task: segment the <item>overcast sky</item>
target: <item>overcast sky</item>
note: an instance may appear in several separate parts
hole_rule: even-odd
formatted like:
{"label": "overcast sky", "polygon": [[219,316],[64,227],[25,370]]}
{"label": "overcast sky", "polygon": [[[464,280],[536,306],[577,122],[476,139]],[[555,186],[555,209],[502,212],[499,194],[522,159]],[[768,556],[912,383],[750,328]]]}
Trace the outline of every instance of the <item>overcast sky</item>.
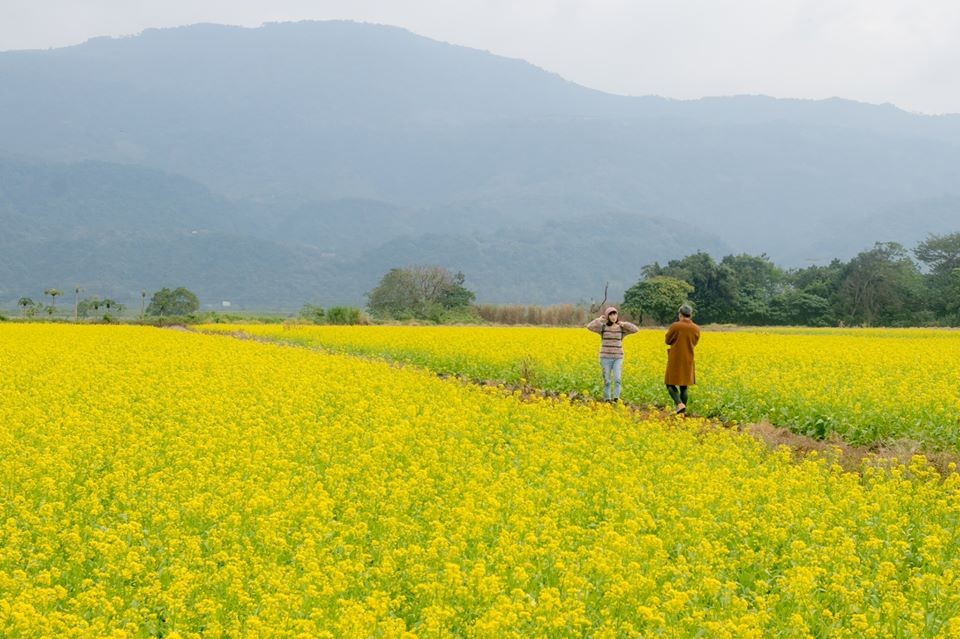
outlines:
{"label": "overcast sky", "polygon": [[765,94],[780,97],[821,98],[836,96],[876,103],[891,102],[907,110],[929,113],[960,112],[960,0],[345,0],[338,2],[323,0],[0,0],[0,50],[57,47],[77,43],[98,35],[132,35],[146,28],[208,22],[252,26],[267,22],[313,19],[348,19],[401,26],[421,35],[524,59],[581,84],[613,93],[691,98],[710,95]]}

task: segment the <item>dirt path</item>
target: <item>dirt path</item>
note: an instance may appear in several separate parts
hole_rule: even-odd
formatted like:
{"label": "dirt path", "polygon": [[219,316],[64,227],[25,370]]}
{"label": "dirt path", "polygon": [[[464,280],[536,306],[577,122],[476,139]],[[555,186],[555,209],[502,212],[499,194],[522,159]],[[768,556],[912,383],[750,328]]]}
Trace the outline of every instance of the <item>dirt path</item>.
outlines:
{"label": "dirt path", "polygon": [[[922,455],[943,475],[957,472],[960,465],[960,454],[942,451],[925,451],[919,442],[901,441],[889,446],[855,446],[836,438],[822,440],[795,433],[788,429],[765,422],[750,424],[732,424],[719,419],[705,418],[690,414],[709,426],[742,432],[764,443],[772,450],[784,446],[792,450],[795,459],[800,460],[814,453],[821,457],[833,459],[846,471],[859,472],[867,465],[886,467],[909,462],[913,455]],[[456,375],[437,373],[438,377],[464,384],[501,388],[504,394],[514,395],[519,391],[521,398],[539,397],[560,399],[561,393],[528,386],[512,385],[499,380],[479,380]],[[166,329],[225,336],[279,346],[326,352],[333,352],[320,346],[308,346],[278,339],[251,335],[240,331],[229,333],[200,331],[177,324]],[[653,418],[663,420],[684,419],[668,411],[653,409],[649,406],[623,403],[622,406],[635,413],[638,419]],[[563,394],[569,402],[600,404],[601,400],[573,392]],[[390,364],[399,367],[409,367],[412,365],[392,362],[377,356],[347,354],[347,356]]]}

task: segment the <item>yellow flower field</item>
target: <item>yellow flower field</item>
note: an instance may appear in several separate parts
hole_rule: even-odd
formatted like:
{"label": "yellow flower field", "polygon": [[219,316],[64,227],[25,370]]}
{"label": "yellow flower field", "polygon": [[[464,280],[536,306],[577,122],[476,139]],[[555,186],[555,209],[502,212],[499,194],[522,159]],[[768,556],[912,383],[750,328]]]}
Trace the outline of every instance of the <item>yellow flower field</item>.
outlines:
{"label": "yellow flower field", "polygon": [[[697,353],[698,385],[692,390],[691,410],[697,414],[741,422],[765,419],[807,435],[822,437],[834,432],[853,444],[868,444],[900,439],[917,440],[932,449],[960,450],[960,332],[929,330],[756,329],[740,331],[704,332]],[[206,325],[203,330],[235,331],[322,347],[333,351],[371,355],[417,364],[440,372],[516,383],[523,378],[537,386],[560,392],[588,392],[600,397],[600,373],[597,361],[598,336],[582,329],[535,328],[370,326],[366,327],[247,325]],[[662,330],[644,330],[625,339],[624,400],[664,405],[670,401],[662,386],[666,354]]]}
{"label": "yellow flower field", "polygon": [[551,400],[525,401],[501,392],[439,379],[428,371],[235,339],[146,328],[0,325],[0,636],[5,637],[687,637],[960,637],[960,474],[942,478],[917,457],[908,467],[847,473],[823,458],[792,462],[788,451],[770,453],[751,437],[708,426],[699,420],[643,421],[625,408]]}

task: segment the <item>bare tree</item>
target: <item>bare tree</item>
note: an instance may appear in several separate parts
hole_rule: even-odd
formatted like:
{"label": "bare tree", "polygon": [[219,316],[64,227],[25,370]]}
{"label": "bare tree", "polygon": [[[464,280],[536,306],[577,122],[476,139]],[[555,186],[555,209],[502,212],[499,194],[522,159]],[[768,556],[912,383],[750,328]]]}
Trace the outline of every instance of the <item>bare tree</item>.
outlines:
{"label": "bare tree", "polygon": [[591,303],[590,308],[591,315],[595,315],[605,309],[608,297],[608,292],[609,282],[605,282],[603,299],[598,306]]}
{"label": "bare tree", "polygon": [[418,297],[421,302],[431,302],[439,300],[445,291],[454,285],[453,275],[446,269],[438,266],[417,265],[408,268]]}

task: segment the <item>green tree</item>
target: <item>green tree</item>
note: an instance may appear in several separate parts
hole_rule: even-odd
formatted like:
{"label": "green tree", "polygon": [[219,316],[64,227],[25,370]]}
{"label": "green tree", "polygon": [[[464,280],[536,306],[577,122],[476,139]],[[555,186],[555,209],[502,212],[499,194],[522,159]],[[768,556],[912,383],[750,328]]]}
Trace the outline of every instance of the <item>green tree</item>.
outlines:
{"label": "green tree", "polygon": [[[112,299],[108,298],[102,301],[102,306],[107,310],[103,317],[103,320],[108,321],[112,321],[114,318],[114,313],[119,314],[123,311],[124,305]],[[196,308],[192,309],[196,311]]]}
{"label": "green tree", "polygon": [[458,271],[453,277],[452,283],[445,287],[439,296],[439,303],[445,310],[465,308],[474,303],[476,297],[475,293],[469,290],[464,286],[465,280],[464,272]]}
{"label": "green tree", "polygon": [[199,300],[194,293],[183,287],[179,287],[175,289],[164,288],[154,293],[146,310],[146,314],[153,317],[176,316],[185,316],[197,311],[199,307]]}
{"label": "green tree", "polygon": [[828,265],[820,266],[815,265],[794,271],[788,275],[788,282],[796,289],[824,299],[831,300],[837,295],[847,264],[839,259],[834,259]]}
{"label": "green tree", "polygon": [[661,324],[668,324],[676,318],[678,308],[687,301],[690,295],[694,290],[693,286],[685,281],[672,277],[660,275],[641,280],[626,291],[624,295],[623,306],[640,320],[650,318]]}
{"label": "green tree", "polygon": [[735,302],[730,314],[730,319],[739,324],[761,325],[771,323],[771,301],[784,290],[785,273],[764,254],[759,256],[742,254],[725,256],[719,266],[728,268],[733,272],[736,285]]}
{"label": "green tree", "polygon": [[875,244],[874,248],[860,253],[848,263],[844,269],[837,295],[835,313],[848,324],[869,326],[906,324],[914,322],[920,306],[922,289],[922,277],[916,265],[902,245],[892,242]]}
{"label": "green tree", "polygon": [[463,286],[465,279],[463,273],[452,274],[447,269],[436,266],[411,266],[404,268],[394,268],[384,275],[377,287],[368,294],[368,308],[376,317],[398,319],[416,318],[439,321],[444,312],[451,309],[469,306],[475,298],[474,293]]}
{"label": "green tree", "polygon": [[932,235],[926,240],[918,245],[914,252],[915,257],[926,266],[928,272],[924,279],[928,308],[952,325],[960,324],[960,232],[947,235]]}
{"label": "green tree", "polygon": [[418,297],[412,275],[407,269],[399,268],[393,268],[385,274],[377,286],[368,295],[368,307],[373,315],[381,318],[404,319],[414,316],[419,303]]}
{"label": "green tree", "polygon": [[770,302],[770,312],[769,317],[772,322],[783,325],[820,326],[830,325],[830,302],[826,299],[817,295],[793,288],[791,288],[773,298]]}
{"label": "green tree", "polygon": [[697,317],[702,323],[730,322],[735,320],[738,291],[736,273],[728,264],[719,264],[708,254],[702,251],[678,260],[671,260],[664,268],[656,263],[643,268],[643,275],[648,278],[660,275],[672,277],[685,281],[695,288],[689,299],[697,310]]}
{"label": "green tree", "polygon": [[44,295],[47,295],[51,297],[51,306],[53,310],[48,312],[51,316],[55,310],[56,297],[62,295],[62,291],[54,288],[44,290]]}

